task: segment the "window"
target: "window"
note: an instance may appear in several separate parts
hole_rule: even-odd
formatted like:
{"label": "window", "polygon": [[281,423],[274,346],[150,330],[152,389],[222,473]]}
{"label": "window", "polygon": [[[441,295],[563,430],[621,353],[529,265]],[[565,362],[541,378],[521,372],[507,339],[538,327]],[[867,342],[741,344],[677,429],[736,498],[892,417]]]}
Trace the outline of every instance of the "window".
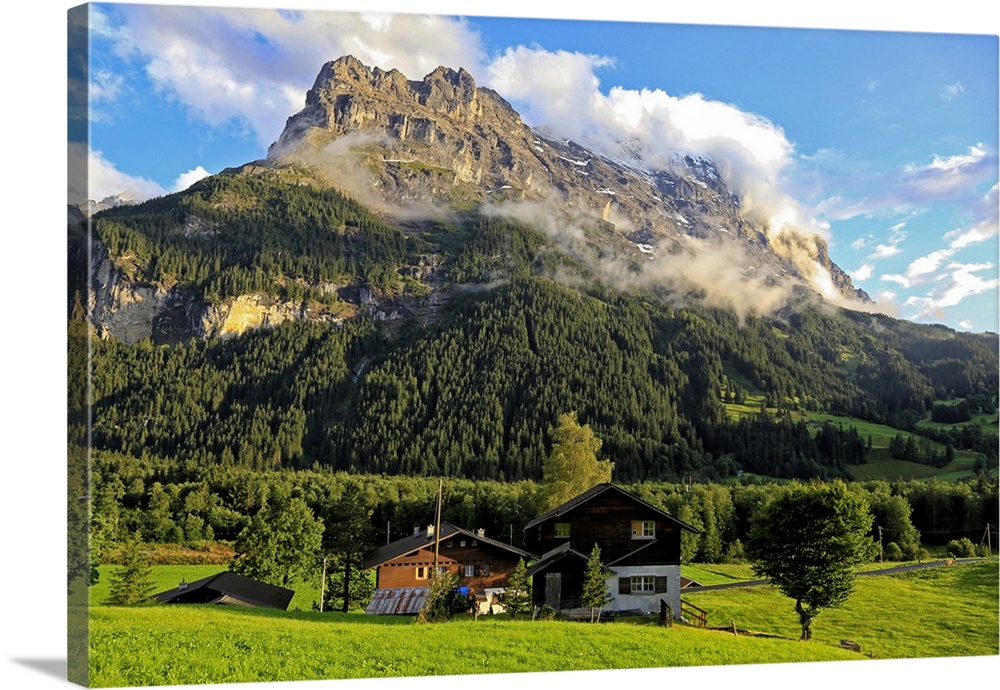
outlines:
{"label": "window", "polygon": [[466,577],[471,577],[475,576],[475,572],[476,568],[474,565],[464,565],[463,568],[463,575]]}
{"label": "window", "polygon": [[466,546],[466,542],[465,540],[461,540],[459,543],[460,547],[464,547]]}
{"label": "window", "polygon": [[631,594],[651,594],[655,592],[655,580],[654,576],[649,575],[631,576]]}
{"label": "window", "polygon": [[633,575],[631,576],[624,576],[619,578],[618,594],[634,594],[638,595],[655,594],[662,594],[667,592],[667,576],[643,575]]}
{"label": "window", "polygon": [[480,566],[480,575],[487,576],[490,574],[490,568],[489,564],[484,564]]}
{"label": "window", "polygon": [[427,566],[417,566],[416,569],[416,573],[415,577],[419,580],[424,580],[428,578],[430,570]]}
{"label": "window", "polygon": [[570,538],[570,523],[566,522],[560,523],[556,522],[554,526],[554,536],[557,538]]}
{"label": "window", "polygon": [[446,548],[452,548],[453,546],[453,541],[450,540],[446,542]]}
{"label": "window", "polygon": [[632,521],[631,530],[633,539],[650,539],[655,537],[655,521],[649,520],[647,521]]}

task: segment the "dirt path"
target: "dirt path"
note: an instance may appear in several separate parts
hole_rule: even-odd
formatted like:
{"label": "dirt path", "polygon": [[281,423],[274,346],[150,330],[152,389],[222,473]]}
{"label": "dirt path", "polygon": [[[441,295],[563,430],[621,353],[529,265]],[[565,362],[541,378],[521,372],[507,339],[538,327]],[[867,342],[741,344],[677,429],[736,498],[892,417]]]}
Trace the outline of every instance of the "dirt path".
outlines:
{"label": "dirt path", "polygon": [[[895,566],[874,570],[857,572],[856,576],[868,576],[892,574],[934,567],[946,566],[952,564],[974,562],[984,560],[980,558],[964,558],[933,561],[928,562]],[[735,588],[740,587],[757,586],[770,584],[770,579],[760,579],[704,586],[695,586],[684,588],[683,593],[689,593]]]}

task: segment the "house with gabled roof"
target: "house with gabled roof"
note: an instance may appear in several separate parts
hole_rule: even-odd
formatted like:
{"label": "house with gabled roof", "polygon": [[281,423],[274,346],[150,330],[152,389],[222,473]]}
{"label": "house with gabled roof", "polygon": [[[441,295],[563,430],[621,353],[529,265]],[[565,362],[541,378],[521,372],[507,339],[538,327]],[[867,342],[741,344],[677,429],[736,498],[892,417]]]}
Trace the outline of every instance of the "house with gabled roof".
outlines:
{"label": "house with gabled roof", "polygon": [[582,592],[587,561],[595,543],[600,548],[602,565],[606,568],[608,589],[614,599],[605,607],[604,611],[653,613],[659,610],[661,599],[669,605],[676,619],[681,616],[681,535],[683,531],[698,533],[696,529],[612,483],[605,483],[592,488],[532,520],[525,528],[526,545],[542,555],[527,569],[532,581],[533,605],[546,605],[563,614],[583,613]]}
{"label": "house with gabled roof", "polygon": [[155,601],[166,604],[188,603],[201,604],[222,604],[271,608],[286,610],[294,595],[294,591],[231,572],[224,571],[212,576],[201,579],[191,583],[182,582],[175,588],[153,595]]}
{"label": "house with gabled roof", "polygon": [[466,587],[488,603],[505,589],[508,575],[521,558],[527,563],[533,557],[530,553],[486,536],[483,530],[468,530],[441,522],[439,531],[432,525],[423,529],[415,528],[413,534],[380,547],[364,555],[364,569],[376,571],[376,592],[366,610],[369,614],[417,614],[423,606],[436,559],[438,571],[457,575],[459,587]]}

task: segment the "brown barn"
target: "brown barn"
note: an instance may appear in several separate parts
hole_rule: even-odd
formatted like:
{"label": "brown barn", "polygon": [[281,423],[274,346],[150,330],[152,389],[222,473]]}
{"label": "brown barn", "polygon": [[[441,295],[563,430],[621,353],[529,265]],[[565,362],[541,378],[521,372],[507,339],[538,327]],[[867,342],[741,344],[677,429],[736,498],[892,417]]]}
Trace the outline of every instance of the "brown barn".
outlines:
{"label": "brown barn", "polygon": [[376,593],[367,609],[368,613],[416,614],[423,604],[434,564],[435,545],[437,545],[439,570],[457,575],[460,587],[467,587],[488,599],[505,588],[508,575],[520,558],[528,563],[531,554],[499,541],[486,537],[482,530],[470,531],[442,522],[439,534],[435,537],[435,528],[415,529],[413,534],[374,550],[364,557],[364,568],[376,570]]}
{"label": "brown barn", "polygon": [[614,600],[605,607],[606,611],[623,612],[627,611],[656,612],[661,598],[670,605],[675,617],[680,617],[680,547],[682,530],[697,532],[694,528],[611,483],[596,486],[535,519],[525,527],[527,545],[543,555],[527,570],[533,582],[533,603],[537,606],[548,605],[559,612],[568,613],[583,609],[581,597],[586,564],[595,543],[600,549],[602,563],[609,572],[608,586]]}
{"label": "brown barn", "polygon": [[286,610],[294,594],[293,590],[273,585],[231,572],[225,571],[191,583],[182,583],[176,588],[152,595],[158,603],[168,603],[223,604],[272,608]]}

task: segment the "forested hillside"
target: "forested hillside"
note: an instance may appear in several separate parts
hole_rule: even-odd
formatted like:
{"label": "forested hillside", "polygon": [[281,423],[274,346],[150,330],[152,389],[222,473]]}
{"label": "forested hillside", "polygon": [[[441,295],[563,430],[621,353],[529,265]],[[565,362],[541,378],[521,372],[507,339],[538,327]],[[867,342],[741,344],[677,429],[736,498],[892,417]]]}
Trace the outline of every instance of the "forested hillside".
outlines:
{"label": "forested hillside", "polygon": [[[512,480],[537,479],[549,445],[548,430],[560,414],[573,411],[601,437],[618,481],[720,479],[746,472],[773,477],[850,477],[850,466],[864,463],[872,442],[845,424],[808,425],[804,414],[824,411],[922,434],[939,444],[980,454],[982,467],[996,466],[996,427],[916,427],[934,411],[965,416],[995,414],[998,381],[997,336],[968,334],[825,306],[802,292],[776,314],[742,316],[653,288],[627,289],[604,282],[586,253],[573,253],[531,225],[468,210],[394,225],[296,169],[251,168],[201,180],[185,192],[97,214],[92,230],[124,281],[177,290],[209,303],[254,293],[285,300],[353,301],[338,325],[301,318],[222,339],[122,342],[112,337],[92,340],[93,446],[133,456],[148,454],[178,464],[266,469],[321,466],[353,472]],[[636,262],[635,248],[597,224],[583,231],[589,247],[598,254]],[[902,439],[893,456],[936,464],[944,456]],[[378,303],[397,305],[390,318]]]}

